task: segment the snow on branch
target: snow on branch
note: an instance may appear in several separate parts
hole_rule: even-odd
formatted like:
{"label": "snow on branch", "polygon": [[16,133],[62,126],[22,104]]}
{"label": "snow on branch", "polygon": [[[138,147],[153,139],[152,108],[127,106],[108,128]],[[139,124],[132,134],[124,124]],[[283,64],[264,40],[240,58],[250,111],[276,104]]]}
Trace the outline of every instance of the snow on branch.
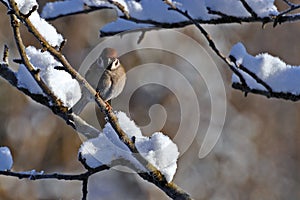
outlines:
{"label": "snow on branch", "polygon": [[13,7],[17,6],[19,14],[22,15],[30,20],[35,27],[47,41],[51,45],[55,47],[60,47],[61,44],[64,40],[61,34],[57,33],[56,29],[44,19],[40,17],[39,13],[37,12],[38,6],[36,0],[17,0],[15,1],[15,5],[11,5],[10,1],[8,0],[4,0],[4,1],[9,8],[10,9],[14,10]]}
{"label": "snow on branch", "polygon": [[7,147],[0,147],[0,170],[7,171],[8,171],[12,168],[13,162],[12,156],[9,148]]}
{"label": "snow on branch", "polygon": [[[176,162],[179,155],[177,146],[166,136],[161,133],[154,133],[150,138],[143,136],[140,129],[123,112],[118,112],[117,115],[121,128],[125,130],[128,137],[134,138],[136,146],[141,155],[157,168],[166,178],[167,182],[171,182],[176,171],[177,166]],[[126,145],[120,141],[111,125],[107,123],[103,129],[103,133],[98,136],[98,138],[91,139],[83,143],[79,152],[86,160],[86,162],[89,166],[94,168],[100,165],[106,165],[110,166],[112,162],[116,159],[122,158],[133,165],[135,170],[139,172],[145,172],[149,171],[134,158]]]}
{"label": "snow on branch", "polygon": [[300,66],[292,66],[285,63],[277,57],[274,57],[266,53],[261,54],[254,56],[248,54],[243,44],[239,43],[232,47],[230,54],[231,59],[235,64],[237,69],[243,77],[246,82],[246,86],[242,86],[239,78],[233,73],[232,79],[233,87],[241,90],[245,92],[251,92],[261,94],[270,97],[280,98],[295,101],[300,99]]}
{"label": "snow on branch", "polygon": [[[92,12],[98,10],[108,8],[117,10],[118,16],[117,20],[106,25],[100,31],[102,36],[112,35],[129,30],[135,30],[141,28],[151,28],[155,27],[162,28],[177,28],[186,26],[192,24],[192,22],[173,12],[166,12],[168,7],[163,0],[159,1],[155,1],[143,0],[139,1],[131,0],[106,1],[80,0],[65,0],[65,1],[48,2],[43,9],[42,14],[43,17],[49,20],[69,15]],[[289,4],[290,8],[280,13],[274,4],[274,0],[257,1],[257,0],[199,0],[188,1],[180,0],[172,1],[172,4],[182,10],[188,10],[190,14],[197,23],[206,24],[236,23],[249,22],[261,22],[264,24],[271,23],[275,26],[279,23],[290,21],[295,21],[300,19],[300,15],[296,13],[288,15],[291,11],[298,9],[300,5],[293,4]]]}
{"label": "snow on branch", "polygon": [[[234,80],[232,84],[233,88],[241,90],[245,92],[245,95],[250,92],[251,93],[259,94],[263,95],[267,97],[272,97],[295,101],[299,100],[300,95],[297,89],[296,89],[298,81],[297,76],[289,76],[289,74],[295,74],[289,72],[288,74],[284,73],[280,76],[281,81],[276,81],[274,81],[272,77],[270,82],[269,76],[267,80],[265,76],[261,77],[258,71],[253,71],[248,67],[250,63],[244,63],[240,61],[242,57],[247,54],[245,49],[243,45],[241,44],[236,45],[231,52],[232,52],[229,57],[224,56],[217,47],[213,40],[206,30],[190,15],[188,11],[184,11],[180,9],[174,4],[170,0],[165,0],[165,3],[170,7],[167,9],[175,11],[185,17],[189,20],[198,28],[209,44],[211,48],[215,53],[218,56],[226,63],[229,68],[233,73]],[[291,68],[298,71],[298,67],[292,67],[286,64],[279,59],[271,56],[267,54],[262,54],[261,57],[271,62],[260,64],[260,66],[270,65],[269,68],[274,66],[273,70],[274,72],[279,65],[282,69],[282,66],[287,66],[286,68]],[[255,82],[257,87],[253,87],[253,82]],[[291,81],[289,77],[296,78]],[[249,7],[249,12],[252,12]],[[274,86],[274,85],[275,82],[278,84]],[[277,62],[273,60],[280,60]],[[249,83],[251,79],[250,86]],[[272,87],[276,87],[275,89]],[[295,85],[294,80],[296,83]]]}
{"label": "snow on branch", "polygon": [[[9,66],[8,59],[9,58],[4,55],[8,55],[8,49],[5,45],[3,60],[7,60],[0,63],[0,76],[9,82],[13,86],[31,98],[35,101],[49,108],[58,115],[62,117],[69,125],[76,129],[77,132],[83,135],[88,138],[94,138],[99,135],[100,131],[84,121],[81,117],[78,116],[73,113],[66,112],[62,112],[58,113],[55,107],[49,100],[47,96],[42,92],[40,88],[30,74],[23,64],[19,66],[19,70],[16,72],[12,71]],[[40,73],[43,73],[47,74],[47,71],[46,71]],[[66,77],[70,76],[66,73]],[[45,61],[47,62],[47,58]]]}
{"label": "snow on branch", "polygon": [[[77,81],[72,78],[70,74],[64,71],[55,69],[55,67],[63,65],[55,60],[53,56],[47,51],[43,52],[39,50],[32,46],[26,47],[26,54],[30,62],[35,69],[40,71],[40,76],[45,82],[51,91],[62,101],[64,106],[71,107],[80,99],[81,95],[81,90],[79,85]],[[38,94],[43,94],[41,89],[32,77],[24,65],[22,64],[19,68],[17,75],[19,87],[23,87],[27,89],[31,90],[31,93]]]}

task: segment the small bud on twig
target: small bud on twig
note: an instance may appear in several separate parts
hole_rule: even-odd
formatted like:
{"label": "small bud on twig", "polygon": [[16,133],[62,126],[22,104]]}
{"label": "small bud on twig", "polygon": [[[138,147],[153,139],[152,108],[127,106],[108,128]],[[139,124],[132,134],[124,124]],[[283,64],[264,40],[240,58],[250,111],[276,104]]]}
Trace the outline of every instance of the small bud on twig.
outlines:
{"label": "small bud on twig", "polygon": [[9,50],[8,52],[9,49],[7,45],[4,45],[4,49],[3,58],[3,62],[8,63],[8,62]]}

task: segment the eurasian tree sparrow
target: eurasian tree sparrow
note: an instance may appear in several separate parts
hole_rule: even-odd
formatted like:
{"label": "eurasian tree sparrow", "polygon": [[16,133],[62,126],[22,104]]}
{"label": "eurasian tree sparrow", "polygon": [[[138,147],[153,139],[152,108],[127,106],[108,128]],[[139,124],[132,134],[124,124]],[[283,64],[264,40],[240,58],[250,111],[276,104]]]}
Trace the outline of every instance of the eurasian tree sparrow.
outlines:
{"label": "eurasian tree sparrow", "polygon": [[[104,101],[107,102],[116,97],[121,93],[125,85],[126,77],[126,73],[124,68],[117,57],[117,51],[112,48],[105,48],[102,52],[97,60],[90,68],[87,72],[85,76],[86,80],[94,87]],[[80,114],[86,105],[88,103],[94,98],[87,94],[89,93],[83,90],[81,99],[73,106],[72,111],[76,114]]]}

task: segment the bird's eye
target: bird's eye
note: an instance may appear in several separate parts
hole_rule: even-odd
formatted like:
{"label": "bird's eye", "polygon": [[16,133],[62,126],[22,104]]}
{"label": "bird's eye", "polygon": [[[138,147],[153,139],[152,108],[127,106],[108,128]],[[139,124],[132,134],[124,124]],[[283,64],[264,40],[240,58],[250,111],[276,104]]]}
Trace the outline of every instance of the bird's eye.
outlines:
{"label": "bird's eye", "polygon": [[111,66],[111,70],[117,69],[119,67],[120,63],[118,59],[116,59],[112,62]]}

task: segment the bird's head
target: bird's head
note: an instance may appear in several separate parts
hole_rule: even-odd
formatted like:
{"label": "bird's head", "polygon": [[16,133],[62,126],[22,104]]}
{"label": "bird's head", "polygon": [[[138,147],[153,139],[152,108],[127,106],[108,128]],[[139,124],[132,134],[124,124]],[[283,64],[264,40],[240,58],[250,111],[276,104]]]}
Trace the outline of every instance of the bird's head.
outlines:
{"label": "bird's head", "polygon": [[112,48],[105,48],[100,55],[98,59],[98,64],[99,66],[109,70],[113,70],[119,67],[120,63],[117,57],[118,57],[118,54],[116,50]]}

